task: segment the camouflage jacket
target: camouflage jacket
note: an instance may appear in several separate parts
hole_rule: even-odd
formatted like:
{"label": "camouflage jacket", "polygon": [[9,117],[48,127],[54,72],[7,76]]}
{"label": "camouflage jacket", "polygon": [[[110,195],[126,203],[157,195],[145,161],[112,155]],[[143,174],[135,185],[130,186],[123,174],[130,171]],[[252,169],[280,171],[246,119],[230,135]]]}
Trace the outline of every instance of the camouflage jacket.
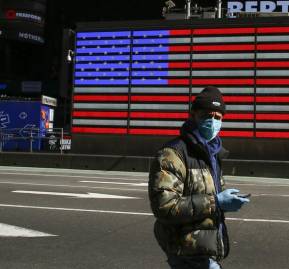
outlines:
{"label": "camouflage jacket", "polygon": [[[155,229],[155,235],[158,242],[162,248],[168,255],[201,256],[209,256],[220,260],[226,256],[228,251],[228,239],[223,214],[216,204],[215,197],[216,192],[214,182],[206,154],[203,148],[194,139],[191,135],[189,147],[185,141],[189,137],[175,139],[167,144],[158,152],[157,156],[151,166],[149,177],[149,196],[152,210],[156,218]],[[222,188],[224,188],[224,183],[221,179]],[[221,172],[220,166],[218,165],[219,172]]]}

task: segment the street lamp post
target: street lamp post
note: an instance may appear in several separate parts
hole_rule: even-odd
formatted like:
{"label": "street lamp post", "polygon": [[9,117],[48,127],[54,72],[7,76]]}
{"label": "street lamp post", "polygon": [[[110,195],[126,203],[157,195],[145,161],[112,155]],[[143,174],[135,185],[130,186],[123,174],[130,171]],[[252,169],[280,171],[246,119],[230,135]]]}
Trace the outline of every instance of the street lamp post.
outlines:
{"label": "street lamp post", "polygon": [[191,0],[186,0],[186,4],[187,2],[186,7],[186,11],[187,13],[186,18],[189,19],[190,19],[191,15]]}
{"label": "street lamp post", "polygon": [[222,0],[217,0],[217,18],[222,18]]}

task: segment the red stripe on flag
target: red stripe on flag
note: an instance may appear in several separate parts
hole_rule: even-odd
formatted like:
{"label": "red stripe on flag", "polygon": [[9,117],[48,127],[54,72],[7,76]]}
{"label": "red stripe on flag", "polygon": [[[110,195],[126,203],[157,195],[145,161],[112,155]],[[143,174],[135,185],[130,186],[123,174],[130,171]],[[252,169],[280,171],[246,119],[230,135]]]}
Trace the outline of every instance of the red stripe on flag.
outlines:
{"label": "red stripe on flag", "polygon": [[127,129],[125,128],[102,128],[84,127],[72,127],[72,133],[77,133],[102,134],[127,134]]}
{"label": "red stripe on flag", "polygon": [[289,33],[289,27],[260,27],[262,28],[257,28],[257,33]]}
{"label": "red stripe on flag", "polygon": [[168,82],[169,85],[189,85],[190,83],[189,79],[169,79]]}
{"label": "red stripe on flag", "polygon": [[[252,96],[223,96],[224,101],[230,103],[250,103],[254,102],[254,97]],[[191,100],[193,101],[195,100],[195,96],[192,96]]]}
{"label": "red stripe on flag", "polygon": [[127,118],[128,116],[128,112],[105,112],[87,111],[73,111],[73,117],[77,117],[94,118]]}
{"label": "red stripe on flag", "polygon": [[171,135],[176,136],[180,134],[180,132],[179,130],[169,129],[130,129],[129,132],[129,134],[142,135]]}
{"label": "red stripe on flag", "polygon": [[195,45],[197,46],[192,46],[192,50],[195,51],[254,51],[255,49],[255,45]]}
{"label": "red stripe on flag", "polygon": [[279,121],[288,120],[289,122],[289,114],[256,114],[256,120],[260,120],[275,121]]}
{"label": "red stripe on flag", "polygon": [[190,46],[169,46],[169,51],[172,52],[190,52],[190,48],[191,50]]}
{"label": "red stripe on flag", "polygon": [[143,118],[160,119],[186,119],[189,117],[189,113],[180,113],[162,112],[131,112],[130,117],[133,118]]}
{"label": "red stripe on flag", "polygon": [[269,103],[285,103],[289,102],[289,97],[285,97],[281,96],[283,97],[271,96],[263,96],[259,97],[256,97],[256,101],[258,102]]}
{"label": "red stripe on flag", "polygon": [[256,132],[256,137],[259,138],[289,138],[289,132]]}
{"label": "red stripe on flag", "polygon": [[225,102],[236,102],[241,103],[254,102],[254,97],[252,96],[225,96],[223,97]]}
{"label": "red stripe on flag", "polygon": [[253,120],[254,118],[254,114],[240,114],[232,113],[230,114],[225,114],[224,116],[224,120],[233,120],[231,119],[238,120]]}
{"label": "red stripe on flag", "polygon": [[192,81],[192,85],[254,85],[254,79],[217,79],[213,79],[208,78],[204,79],[193,79]]}
{"label": "red stripe on flag", "polygon": [[225,137],[252,137],[254,136],[254,132],[252,131],[221,131],[220,134],[220,136]]}
{"label": "red stripe on flag", "polygon": [[253,62],[193,62],[192,65],[193,68],[217,68],[215,69],[222,68],[253,68],[255,67],[255,63]]}
{"label": "red stripe on flag", "polygon": [[189,97],[187,96],[132,96],[131,99],[131,101],[138,102],[187,102],[189,101]]}
{"label": "red stripe on flag", "polygon": [[259,85],[288,85],[289,83],[289,79],[256,79],[256,84]]}
{"label": "red stripe on flag", "polygon": [[75,95],[73,99],[75,101],[88,101],[111,102],[117,102],[119,101],[124,102],[128,101],[128,96],[123,96],[107,95],[109,96],[103,95]]}
{"label": "red stripe on flag", "polygon": [[289,67],[289,61],[267,61],[263,62],[257,62],[256,65],[257,68],[260,68],[265,67],[263,68],[270,67],[278,67],[280,68]]}
{"label": "red stripe on flag", "polygon": [[197,29],[193,30],[193,34],[196,35],[210,35],[217,34],[215,35],[229,34],[254,34],[255,32],[255,28],[223,28],[219,29]]}
{"label": "red stripe on flag", "polygon": [[170,62],[169,64],[169,68],[190,68],[190,63],[186,62]]}
{"label": "red stripe on flag", "polygon": [[187,35],[191,35],[192,31],[190,30],[185,29],[181,30],[170,30],[170,35],[175,36]]}
{"label": "red stripe on flag", "polygon": [[268,51],[273,50],[289,50],[289,44],[261,44],[257,45],[257,50],[261,50],[265,51],[270,50]]}

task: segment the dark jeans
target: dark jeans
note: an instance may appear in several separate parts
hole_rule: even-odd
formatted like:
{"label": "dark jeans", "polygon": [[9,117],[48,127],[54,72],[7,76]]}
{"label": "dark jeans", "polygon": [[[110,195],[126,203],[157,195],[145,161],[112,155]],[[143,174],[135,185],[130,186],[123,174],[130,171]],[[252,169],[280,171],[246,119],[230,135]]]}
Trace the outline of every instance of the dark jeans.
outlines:
{"label": "dark jeans", "polygon": [[168,265],[169,263],[171,269],[221,269],[221,266],[214,260],[209,258],[199,257],[201,258],[195,257],[193,258],[191,257],[171,256],[169,256],[168,259]]}

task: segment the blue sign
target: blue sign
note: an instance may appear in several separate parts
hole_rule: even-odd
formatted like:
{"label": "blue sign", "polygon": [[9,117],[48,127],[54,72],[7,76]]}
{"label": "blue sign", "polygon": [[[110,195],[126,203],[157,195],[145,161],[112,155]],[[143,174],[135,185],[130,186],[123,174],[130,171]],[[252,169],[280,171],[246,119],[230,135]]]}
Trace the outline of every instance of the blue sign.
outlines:
{"label": "blue sign", "polygon": [[8,86],[6,83],[0,83],[0,90],[6,90]]}
{"label": "blue sign", "polygon": [[30,150],[31,135],[33,138],[34,136],[32,145],[34,150],[40,150],[41,142],[38,138],[40,136],[35,128],[40,128],[41,120],[41,110],[42,106],[40,102],[2,101],[0,103],[0,131],[2,135],[2,145],[4,150]]}

